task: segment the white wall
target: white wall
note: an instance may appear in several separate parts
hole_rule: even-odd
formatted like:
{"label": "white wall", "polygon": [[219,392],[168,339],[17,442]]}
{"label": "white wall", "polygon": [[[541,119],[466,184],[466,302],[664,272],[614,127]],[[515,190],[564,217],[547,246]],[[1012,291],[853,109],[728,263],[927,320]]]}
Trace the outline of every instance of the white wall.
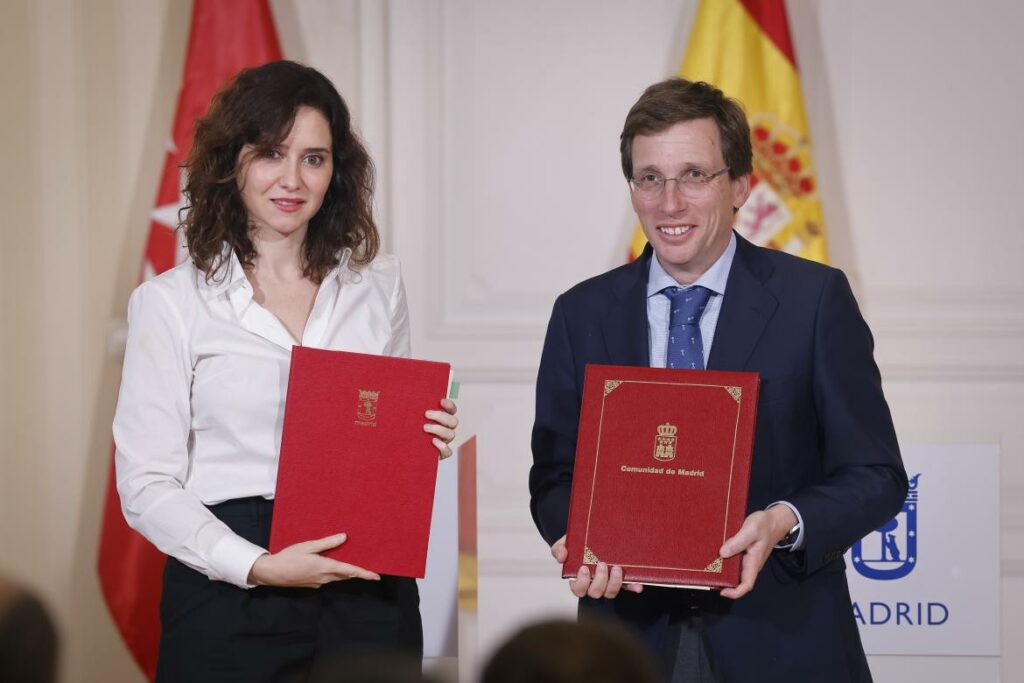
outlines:
{"label": "white wall", "polygon": [[[664,0],[628,3],[611,0],[302,0],[275,0],[273,6],[287,57],[305,59],[333,77],[355,110],[380,171],[378,203],[388,249],[404,259],[418,355],[452,360],[461,378],[465,433],[479,434],[480,644],[487,651],[519,623],[549,613],[570,613],[574,606],[528,516],[526,487],[534,376],[552,299],[576,281],[621,263],[633,224],[618,165],[617,136],[626,111],[644,86],[676,71],[695,1]],[[1024,616],[1024,425],[1024,278],[1016,264],[1024,239],[1015,199],[1024,183],[1023,148],[1015,114],[1024,103],[1018,26],[1024,25],[1024,9],[1010,0],[969,3],[789,0],[790,16],[805,93],[834,263],[848,271],[876,336],[878,356],[901,440],[912,442],[999,442],[1002,449],[1003,679],[1024,676]],[[65,637],[64,680],[140,680],[118,641],[97,592],[95,553],[119,364],[106,345],[134,285],[182,68],[189,3],[121,0],[11,0],[0,11],[0,69],[3,91],[0,193],[4,247],[0,252],[0,429],[4,435],[0,479],[0,569],[36,586],[55,609]],[[926,672],[932,680],[992,679],[998,662],[875,659],[876,680],[895,681]]]}

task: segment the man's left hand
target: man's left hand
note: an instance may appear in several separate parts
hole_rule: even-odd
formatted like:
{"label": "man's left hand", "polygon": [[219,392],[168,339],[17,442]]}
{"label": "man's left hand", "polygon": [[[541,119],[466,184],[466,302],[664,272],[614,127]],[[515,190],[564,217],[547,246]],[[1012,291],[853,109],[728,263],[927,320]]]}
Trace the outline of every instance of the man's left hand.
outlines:
{"label": "man's left hand", "polygon": [[723,589],[720,593],[724,598],[737,599],[749,593],[753,588],[757,577],[776,544],[780,542],[797,523],[797,517],[787,505],[777,505],[765,511],[756,511],[747,517],[738,533],[723,544],[720,553],[724,559],[742,553],[740,584],[736,587]]}

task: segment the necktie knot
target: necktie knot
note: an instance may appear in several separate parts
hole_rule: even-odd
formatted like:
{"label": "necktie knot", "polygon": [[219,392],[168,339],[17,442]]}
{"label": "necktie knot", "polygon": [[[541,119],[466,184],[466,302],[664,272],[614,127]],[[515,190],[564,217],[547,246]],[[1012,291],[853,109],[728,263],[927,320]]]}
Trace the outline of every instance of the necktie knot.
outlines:
{"label": "necktie knot", "polygon": [[671,286],[660,290],[670,301],[669,337],[667,345],[666,364],[668,368],[704,369],[703,346],[699,324],[702,315],[712,293],[710,289],[700,286],[694,286],[686,289]]}
{"label": "necktie knot", "polygon": [[663,288],[662,292],[670,301],[670,328],[686,325],[698,325],[702,314],[707,305],[712,292],[708,288],[701,286],[694,286],[686,289],[673,286]]}

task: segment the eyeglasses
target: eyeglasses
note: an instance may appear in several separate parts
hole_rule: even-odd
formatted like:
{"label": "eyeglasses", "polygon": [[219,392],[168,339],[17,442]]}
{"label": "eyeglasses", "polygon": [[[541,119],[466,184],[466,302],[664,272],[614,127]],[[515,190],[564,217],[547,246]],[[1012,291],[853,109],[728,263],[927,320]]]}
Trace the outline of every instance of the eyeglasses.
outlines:
{"label": "eyeglasses", "polygon": [[685,197],[694,198],[702,196],[708,189],[711,182],[729,170],[728,166],[710,174],[698,169],[689,169],[679,176],[674,178],[665,178],[662,174],[654,172],[647,172],[638,177],[630,179],[629,183],[633,191],[637,193],[646,199],[655,199],[662,196],[667,182],[675,181],[678,189]]}

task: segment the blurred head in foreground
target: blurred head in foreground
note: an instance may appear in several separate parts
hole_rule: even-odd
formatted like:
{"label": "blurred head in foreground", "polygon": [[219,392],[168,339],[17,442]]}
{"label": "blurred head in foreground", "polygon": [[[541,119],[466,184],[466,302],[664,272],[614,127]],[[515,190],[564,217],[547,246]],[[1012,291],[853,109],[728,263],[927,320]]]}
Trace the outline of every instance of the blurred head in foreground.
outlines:
{"label": "blurred head in foreground", "polygon": [[656,683],[661,680],[650,657],[633,635],[616,623],[601,621],[574,622],[568,621],[548,621],[523,628],[495,652],[483,671],[481,683]]}
{"label": "blurred head in foreground", "polygon": [[423,672],[423,665],[420,657],[408,656],[398,652],[390,653],[383,652],[376,654],[342,654],[324,658],[313,668],[308,677],[297,678],[295,682],[310,683],[440,683],[437,679]]}
{"label": "blurred head in foreground", "polygon": [[56,680],[57,662],[57,634],[53,623],[44,605],[32,594],[0,577],[0,681],[23,683],[50,683]]}

